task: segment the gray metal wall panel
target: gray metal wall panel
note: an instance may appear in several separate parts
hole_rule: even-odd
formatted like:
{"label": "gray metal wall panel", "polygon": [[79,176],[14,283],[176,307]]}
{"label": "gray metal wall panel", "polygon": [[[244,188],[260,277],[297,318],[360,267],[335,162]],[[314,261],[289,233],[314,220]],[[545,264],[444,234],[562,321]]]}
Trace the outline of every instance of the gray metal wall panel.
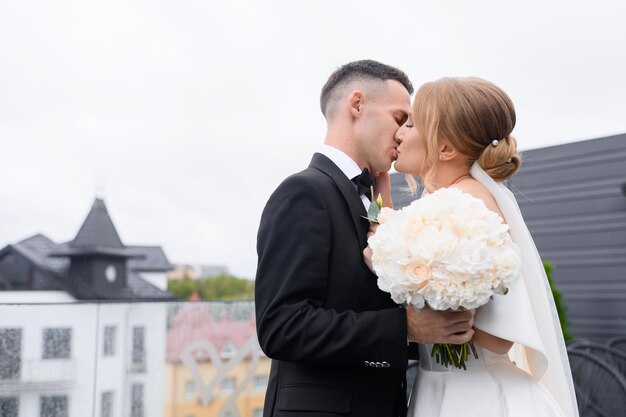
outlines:
{"label": "gray metal wall panel", "polygon": [[567,307],[571,333],[580,338],[586,338],[602,342],[611,337],[626,334],[626,197],[622,191],[622,186],[626,181],[626,134],[522,152],[523,167],[510,183],[542,258],[554,264],[554,280],[563,294],[563,300]]}

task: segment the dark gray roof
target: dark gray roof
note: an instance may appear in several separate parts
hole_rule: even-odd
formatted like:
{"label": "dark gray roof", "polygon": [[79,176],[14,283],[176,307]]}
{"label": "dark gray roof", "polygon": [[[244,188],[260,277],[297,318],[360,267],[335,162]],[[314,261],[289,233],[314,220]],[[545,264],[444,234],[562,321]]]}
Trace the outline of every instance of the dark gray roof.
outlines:
{"label": "dark gray roof", "polygon": [[60,249],[64,245],[60,245],[54,242],[42,234],[37,234],[12,245],[16,250],[39,267],[47,270],[61,277],[66,276],[69,266],[69,259],[52,257],[49,255]]}
{"label": "dark gray roof", "polygon": [[160,246],[139,246],[127,246],[128,249],[142,256],[128,260],[128,266],[129,270],[138,272],[141,271],[148,272],[152,271],[156,272],[163,271],[169,271],[175,267],[169,261],[163,250]]}
{"label": "dark gray roof", "polygon": [[0,251],[0,258],[14,250],[19,253],[52,280],[75,298],[81,300],[109,300],[132,301],[155,301],[176,300],[175,296],[169,292],[157,288],[140,277],[137,271],[159,271],[171,269],[171,265],[160,247],[156,246],[135,246],[130,249],[140,254],[146,254],[146,260],[138,259],[144,266],[139,268],[130,266],[135,260],[129,261],[129,268],[127,284],[126,288],[114,288],[107,290],[93,288],[88,283],[80,281],[69,284],[67,279],[70,261],[68,258],[61,258],[54,255],[64,249],[70,248],[68,243],[57,244],[43,235],[38,234],[21,241],[7,246]]}
{"label": "dark gray roof", "polygon": [[69,247],[62,248],[50,254],[50,256],[65,257],[69,257],[103,255],[107,255],[115,257],[127,258],[138,257],[143,257],[142,253],[135,252],[126,248],[113,248],[101,246],[80,247],[76,248],[68,246]]}
{"label": "dark gray roof", "polygon": [[[78,299],[141,300],[166,300],[175,299],[175,296],[152,285],[144,280],[136,273],[142,271],[165,271],[173,269],[162,249],[157,246],[139,246],[127,247],[123,244],[109,215],[103,199],[95,199],[90,211],[74,240],[59,245],[43,235],[38,234],[0,250],[0,257],[12,251],[16,251],[67,292]],[[128,269],[126,286],[122,288],[100,288],[80,280],[70,283],[69,275],[70,257],[104,255],[122,258],[137,258],[130,260],[126,260]]]}
{"label": "dark gray roof", "polygon": [[131,272],[128,275],[128,285],[135,296],[135,298],[159,300],[173,300],[178,298],[168,291],[164,291],[154,286],[135,273]]}
{"label": "dark gray roof", "polygon": [[[107,290],[97,289],[84,282],[76,282],[70,286],[67,279],[70,260],[66,258],[60,258],[53,255],[64,249],[69,249],[69,243],[57,244],[42,234],[38,234],[21,241],[7,246],[0,251],[0,257],[14,250],[30,261],[50,279],[55,281],[67,292],[77,299],[84,300],[109,300],[132,301],[152,301],[175,300],[175,296],[152,285],[144,280],[129,267],[127,287]],[[154,258],[161,261],[158,265],[164,266],[163,259],[170,265],[160,247],[151,247],[148,251]],[[132,248],[138,253],[142,253],[138,249],[143,247],[138,246]],[[155,254],[160,251],[162,258],[158,258]]]}
{"label": "dark gray roof", "polygon": [[[37,234],[14,244],[7,245],[0,252],[0,258],[12,253],[16,253],[28,262],[32,264],[34,268],[40,272],[40,279],[47,281],[50,288],[65,288],[65,278],[67,274],[69,266],[69,259],[49,258],[48,254],[59,246],[43,235]],[[9,278],[5,276],[3,281],[8,282]],[[11,288],[11,285],[4,285],[5,288]],[[9,269],[10,274],[16,272]]]}
{"label": "dark gray roof", "polygon": [[124,246],[109,215],[103,200],[96,198],[84,222],[75,238],[69,245],[71,248],[96,247],[103,247],[124,249]]}
{"label": "dark gray roof", "polygon": [[122,242],[112,221],[109,215],[105,204],[102,199],[95,199],[91,209],[74,240],[70,242],[64,247],[50,254],[50,256],[82,256],[105,255],[126,258],[142,256],[142,255],[126,248]]}

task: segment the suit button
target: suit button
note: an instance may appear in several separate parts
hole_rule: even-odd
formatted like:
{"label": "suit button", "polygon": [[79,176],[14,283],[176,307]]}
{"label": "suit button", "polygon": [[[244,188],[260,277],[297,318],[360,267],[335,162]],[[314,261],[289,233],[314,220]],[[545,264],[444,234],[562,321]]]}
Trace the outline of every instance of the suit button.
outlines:
{"label": "suit button", "polygon": [[370,362],[368,361],[364,361],[364,365],[369,367],[370,366],[371,366]]}
{"label": "suit button", "polygon": [[376,362],[376,367],[378,368],[382,368],[383,366],[381,362]]}
{"label": "suit button", "polygon": [[389,368],[390,366],[391,365],[387,362],[386,361],[382,362],[383,367],[385,368]]}

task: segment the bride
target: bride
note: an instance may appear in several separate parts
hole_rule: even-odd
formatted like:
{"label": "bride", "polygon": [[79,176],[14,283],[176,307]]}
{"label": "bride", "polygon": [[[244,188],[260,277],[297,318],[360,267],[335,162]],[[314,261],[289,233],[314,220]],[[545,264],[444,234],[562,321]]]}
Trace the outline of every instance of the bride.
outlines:
{"label": "bride", "polygon": [[[396,170],[407,174],[407,181],[414,192],[417,188],[413,176],[420,177],[427,193],[443,187],[455,187],[484,201],[487,207],[500,215],[509,226],[512,239],[521,249],[523,278],[514,283],[506,296],[498,296],[476,311],[474,343],[478,352],[478,360],[471,355],[466,370],[443,367],[430,356],[430,345],[420,345],[420,365],[409,404],[408,417],[518,417],[570,417],[578,414],[567,354],[554,302],[541,261],[512,193],[502,184],[519,169],[521,161],[516,149],[516,141],[511,135],[515,122],[515,111],[509,96],[492,83],[478,78],[444,78],[422,86],[416,94],[409,119],[396,133],[397,153]],[[376,195],[382,191],[385,201],[391,202],[388,176],[382,174],[377,181]],[[366,249],[366,262],[371,266],[370,252]]]}

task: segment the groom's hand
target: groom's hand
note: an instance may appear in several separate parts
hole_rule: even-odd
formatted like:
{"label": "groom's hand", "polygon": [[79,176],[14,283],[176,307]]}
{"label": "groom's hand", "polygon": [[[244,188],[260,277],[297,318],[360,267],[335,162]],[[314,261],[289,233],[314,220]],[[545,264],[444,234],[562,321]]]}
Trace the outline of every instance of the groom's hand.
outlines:
{"label": "groom's hand", "polygon": [[427,307],[419,310],[410,305],[406,307],[407,323],[407,332],[408,338],[411,342],[424,343],[439,343],[462,344],[470,341],[474,334],[473,325],[475,310],[459,311],[435,311]]}

